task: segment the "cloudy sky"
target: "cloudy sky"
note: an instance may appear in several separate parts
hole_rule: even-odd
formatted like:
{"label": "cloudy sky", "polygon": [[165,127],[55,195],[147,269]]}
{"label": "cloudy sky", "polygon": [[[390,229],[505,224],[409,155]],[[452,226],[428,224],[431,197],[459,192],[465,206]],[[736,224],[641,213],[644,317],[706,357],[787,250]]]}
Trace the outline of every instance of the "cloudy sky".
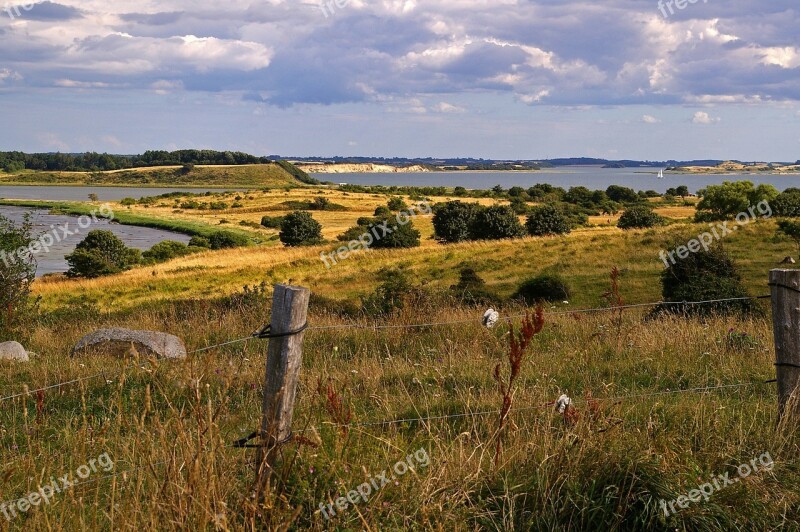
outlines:
{"label": "cloudy sky", "polygon": [[531,159],[570,156],[652,159],[728,158],[789,161],[800,159],[800,8],[797,0],[665,0],[457,0],[263,0],[258,2],[243,0],[57,0],[25,5],[5,4],[0,20],[0,150],[141,152],[147,149],[206,148],[240,150],[262,155],[464,156]]}

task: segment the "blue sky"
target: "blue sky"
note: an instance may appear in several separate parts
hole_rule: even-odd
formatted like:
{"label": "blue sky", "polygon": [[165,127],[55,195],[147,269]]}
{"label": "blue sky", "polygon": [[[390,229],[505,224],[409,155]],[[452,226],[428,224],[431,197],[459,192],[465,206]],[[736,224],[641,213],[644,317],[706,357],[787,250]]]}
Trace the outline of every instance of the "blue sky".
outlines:
{"label": "blue sky", "polygon": [[527,159],[573,156],[649,159],[736,158],[747,160],[800,160],[800,7],[795,0],[609,0],[590,2],[563,0],[337,0],[325,3],[294,1],[63,0],[23,5],[0,2],[0,145],[0,150],[141,152],[147,149],[207,148],[241,150],[256,154],[473,157]]}

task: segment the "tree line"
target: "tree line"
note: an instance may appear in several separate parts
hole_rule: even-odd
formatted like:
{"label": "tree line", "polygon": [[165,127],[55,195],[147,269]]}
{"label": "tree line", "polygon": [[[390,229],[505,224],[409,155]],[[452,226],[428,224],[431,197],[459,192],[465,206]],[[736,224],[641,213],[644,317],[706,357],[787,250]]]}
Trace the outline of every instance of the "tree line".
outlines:
{"label": "tree line", "polygon": [[229,165],[264,164],[273,162],[269,157],[260,157],[236,151],[194,150],[195,149],[171,151],[150,150],[138,155],[117,155],[105,153],[88,152],[80,154],[50,153],[27,153],[16,151],[0,152],[0,168],[11,174],[24,170],[69,171],[101,171],[127,169],[141,167],[189,165]]}

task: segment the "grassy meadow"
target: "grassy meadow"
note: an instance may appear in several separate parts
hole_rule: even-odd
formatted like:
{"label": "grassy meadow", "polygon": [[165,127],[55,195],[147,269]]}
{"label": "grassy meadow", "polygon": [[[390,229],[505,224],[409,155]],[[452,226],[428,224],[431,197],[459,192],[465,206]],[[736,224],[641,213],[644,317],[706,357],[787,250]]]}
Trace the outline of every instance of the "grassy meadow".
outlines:
{"label": "grassy meadow", "polygon": [[[361,252],[327,270],[318,255],[338,247],[335,237],[387,202],[387,196],[309,187],[240,193],[242,207],[217,212],[176,208],[174,198],[152,205],[114,206],[115,212],[203,226],[239,228],[266,245],[202,253],[96,280],[38,279],[32,288],[40,300],[40,316],[18,340],[36,354],[28,365],[0,362],[0,398],[56,383],[93,378],[0,402],[0,501],[14,501],[106,452],[114,461],[113,472],[93,474],[82,484],[7,521],[0,512],[0,530],[800,530],[800,456],[793,418],[778,424],[775,378],[772,324],[766,302],[763,316],[646,319],[647,309],[578,314],[566,311],[605,306],[611,268],[620,269],[620,294],[625,303],[654,302],[661,298],[659,251],[673,234],[697,235],[707,226],[687,222],[695,210],[690,205],[655,205],[673,223],[656,229],[623,231],[613,227],[616,217],[599,217],[567,236],[441,245],[432,240],[431,219],[420,215],[413,222],[423,235],[420,248]],[[254,451],[230,445],[258,428],[267,341],[253,340],[196,353],[181,361],[68,356],[71,348],[85,333],[111,326],[165,331],[182,337],[190,351],[246,336],[269,320],[272,284],[306,285],[313,292],[293,427],[299,439],[283,448],[279,481],[261,501],[252,498]],[[526,352],[513,393],[513,403],[500,454],[496,453],[499,410],[504,402],[492,373],[497,365],[508,375],[509,322],[488,330],[479,324],[486,307],[464,304],[449,289],[469,265],[503,301],[497,308],[506,317],[526,310],[508,300],[522,280],[543,272],[558,272],[572,285],[572,299],[545,308],[545,324]],[[750,294],[768,294],[767,272],[797,248],[791,241],[775,237],[775,222],[762,219],[724,238],[724,247],[736,261]],[[381,269],[398,266],[411,272],[417,291],[393,317],[376,323],[395,326],[465,320],[471,323],[405,328],[313,329],[344,324],[373,324],[348,312],[377,288]],[[330,243],[310,248],[282,248],[274,231],[240,224],[283,214],[282,203],[323,196],[347,210],[312,212]],[[426,449],[431,463],[402,475],[327,521],[319,505],[332,503],[420,448]],[[753,460],[769,452],[774,464],[666,518],[659,500],[671,501]],[[556,412],[552,404],[563,393],[575,401],[566,416]],[[725,385],[743,385],[702,392],[654,394]]]}

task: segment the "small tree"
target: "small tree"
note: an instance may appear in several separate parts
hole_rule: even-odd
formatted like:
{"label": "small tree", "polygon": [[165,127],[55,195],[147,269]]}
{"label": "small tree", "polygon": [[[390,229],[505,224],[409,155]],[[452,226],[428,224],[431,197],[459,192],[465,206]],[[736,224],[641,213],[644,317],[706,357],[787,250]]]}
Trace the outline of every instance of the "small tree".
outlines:
{"label": "small tree", "polygon": [[800,222],[787,220],[783,220],[778,222],[778,228],[777,232],[785,235],[792,239],[798,247],[798,253],[800,253]]}
{"label": "small tree", "polygon": [[13,330],[32,307],[30,295],[30,287],[34,280],[37,266],[34,256],[29,253],[18,254],[18,249],[27,248],[36,240],[32,233],[33,225],[28,214],[24,218],[22,223],[18,224],[0,215],[0,341]]}
{"label": "small tree", "polygon": [[436,239],[442,242],[449,243],[460,242],[470,239],[470,228],[474,220],[477,213],[481,208],[479,205],[472,203],[464,203],[460,201],[449,201],[451,202],[442,203],[435,205],[433,209],[433,223]]}
{"label": "small tree", "polygon": [[278,216],[273,217],[271,216],[264,216],[261,221],[261,225],[266,228],[275,229],[280,229],[282,222],[283,224],[284,217]]}
{"label": "small tree", "polygon": [[606,194],[610,200],[622,203],[631,203],[639,201],[639,196],[633,189],[617,185],[610,185],[606,190]]}
{"label": "small tree", "polygon": [[697,206],[696,221],[722,220],[733,217],[742,212],[746,212],[749,207],[763,201],[772,202],[779,194],[773,185],[761,184],[756,187],[749,181],[726,182],[720,185],[709,185],[702,193],[703,197]]}
{"label": "small tree", "polygon": [[790,217],[800,217],[800,189],[796,188],[788,188],[774,199],[771,204],[774,212],[777,216]]}
{"label": "small tree", "polygon": [[[659,306],[652,312],[656,314],[664,312],[697,315],[708,315],[714,313],[746,313],[755,311],[757,307],[752,300],[747,299],[698,305],[680,304],[684,302],[691,302],[741,298],[747,298],[748,295],[734,262],[719,243],[707,250],[702,249],[670,264],[661,274],[662,291],[663,301],[677,303]],[[667,245],[670,250],[685,244],[685,239],[676,238]]]}
{"label": "small tree", "polygon": [[296,211],[287,215],[282,223],[279,238],[284,245],[289,247],[313,245],[319,244],[323,241],[322,234],[322,227],[320,223],[313,219],[310,213],[302,211]]}
{"label": "small tree", "polygon": [[647,206],[635,206],[627,209],[619,219],[617,226],[622,229],[650,228],[664,223],[664,219]]}
{"label": "small tree", "polygon": [[[382,248],[386,249],[419,247],[420,243],[421,233],[413,227],[413,222],[410,218],[406,224],[402,224],[390,225],[396,220],[393,218],[379,219],[367,226],[367,232],[372,232],[373,236],[377,233],[382,238],[376,238],[370,247],[376,249]],[[388,225],[391,232],[384,235],[382,227],[385,220],[390,222]]]}
{"label": "small tree", "polygon": [[570,232],[570,225],[563,213],[557,208],[551,205],[546,205],[532,209],[527,219],[526,226],[528,233],[533,236],[540,236],[566,234]]}
{"label": "small tree", "polygon": [[140,262],[141,254],[139,250],[127,247],[124,242],[111,231],[103,230],[94,230],[89,232],[86,238],[77,245],[75,251],[64,258],[70,266],[66,274],[69,277],[83,277],[92,278],[121,272]]}
{"label": "small tree", "polygon": [[470,226],[470,238],[478,240],[490,240],[510,238],[519,238],[525,235],[525,230],[520,222],[516,213],[508,206],[495,205],[481,210],[477,213]]}
{"label": "small tree", "polygon": [[676,193],[675,195],[679,196],[682,198],[684,198],[689,195],[689,191],[688,186],[684,185],[682,185],[677,187],[675,191]]}
{"label": "small tree", "polygon": [[401,196],[396,196],[391,198],[388,202],[388,210],[396,212],[408,209],[408,206]]}
{"label": "small tree", "polygon": [[96,202],[99,201],[99,198],[97,194],[95,193],[91,193],[88,195],[88,199],[92,202]]}

